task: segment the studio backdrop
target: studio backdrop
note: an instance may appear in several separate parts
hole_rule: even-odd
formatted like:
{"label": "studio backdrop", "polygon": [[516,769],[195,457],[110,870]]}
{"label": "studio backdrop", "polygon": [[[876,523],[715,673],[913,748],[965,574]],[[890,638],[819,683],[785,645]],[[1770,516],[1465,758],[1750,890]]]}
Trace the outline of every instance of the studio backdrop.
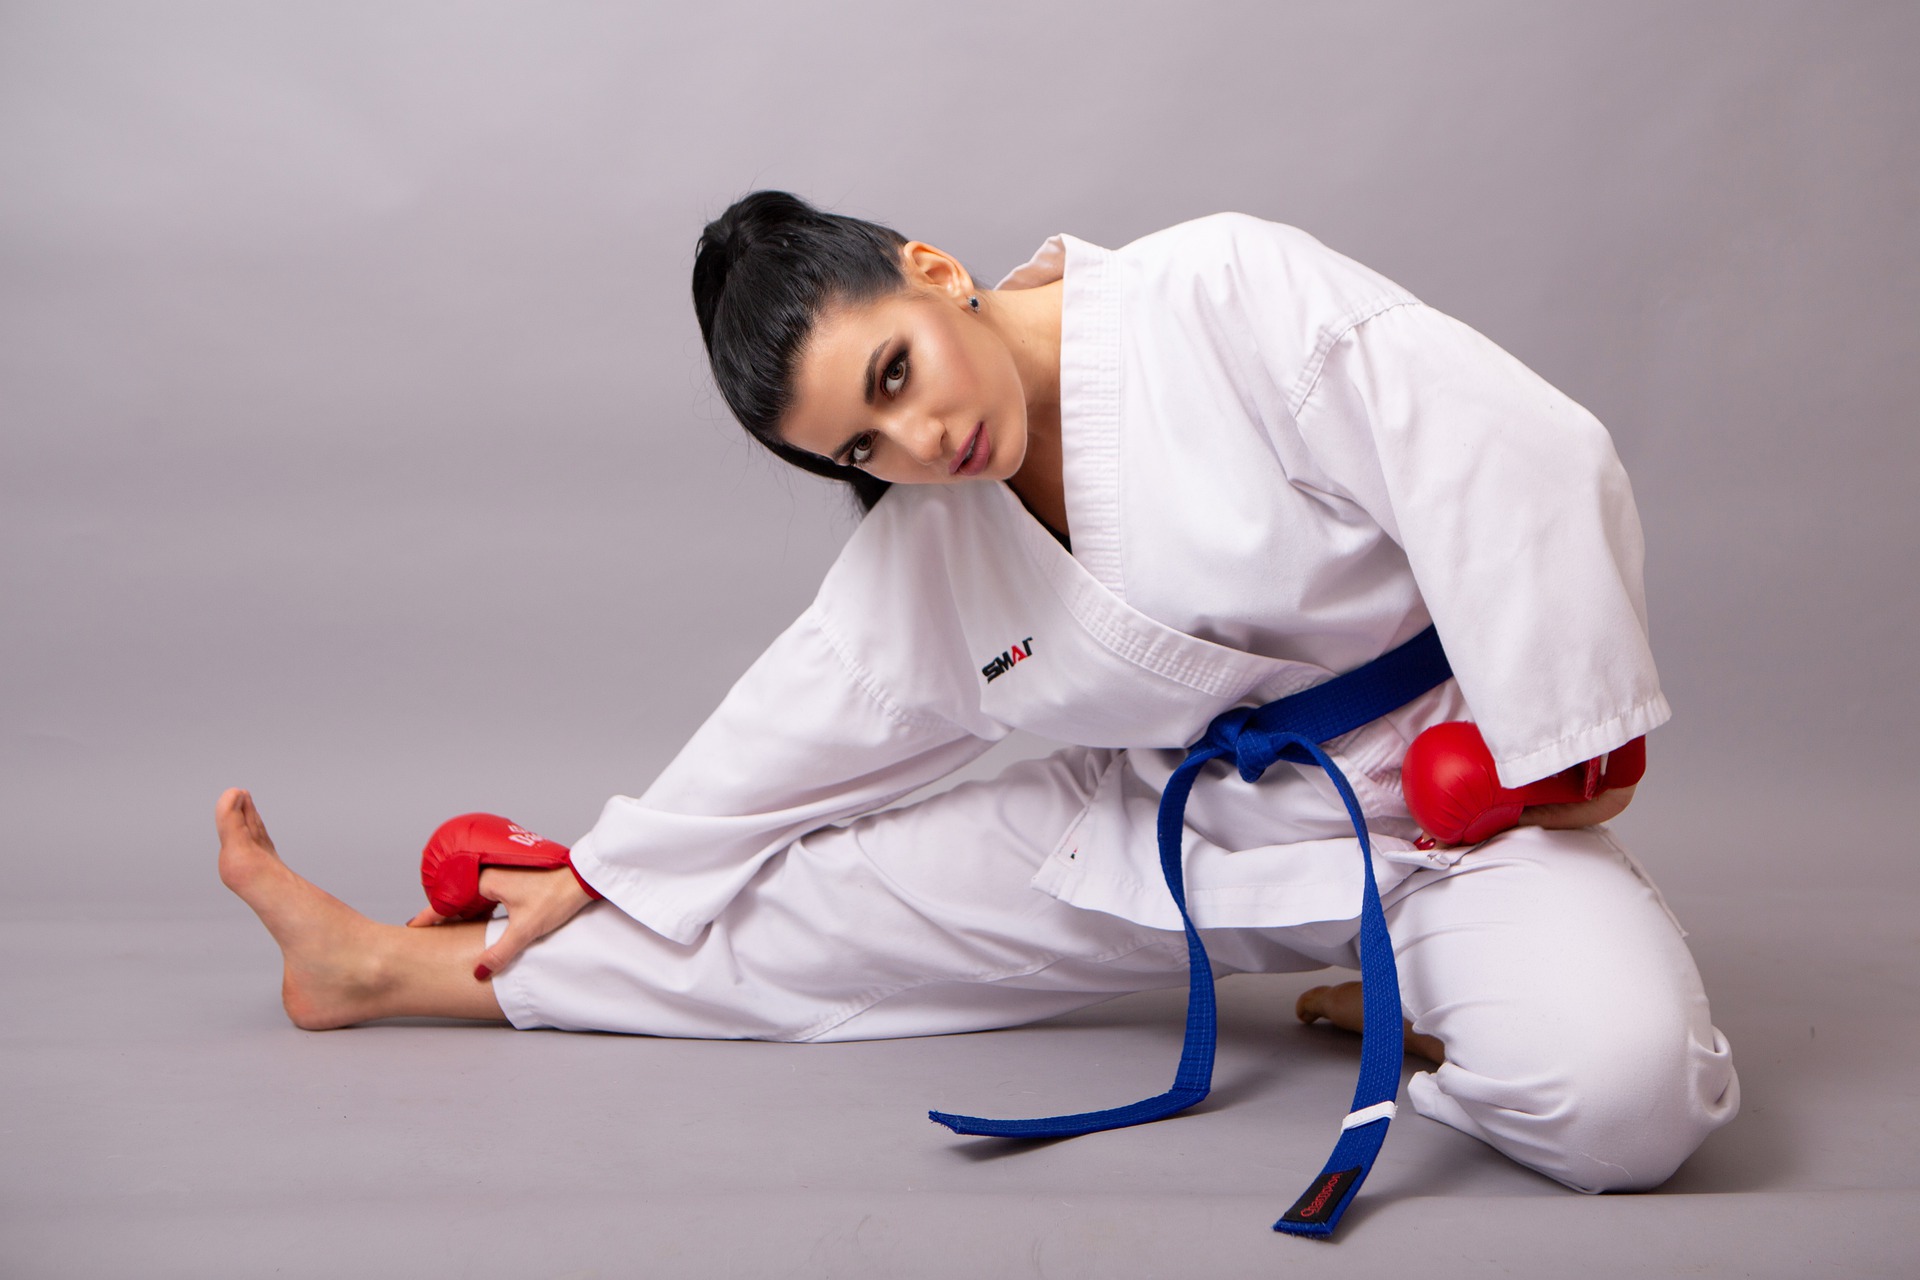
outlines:
{"label": "studio backdrop", "polygon": [[[1676,718],[1650,741],[1653,768],[1631,820],[1671,889],[1704,885],[1733,859],[1788,881],[1867,884],[1901,860],[1857,814],[1909,775],[1915,754],[1916,437],[1920,99],[1909,88],[1918,11],[1900,3],[1305,3],[133,4],[8,0],[0,6],[0,770],[10,852],[6,912],[226,910],[208,866],[212,798],[246,784],[320,879],[376,913],[410,910],[409,857],[444,814],[495,808],[571,840],[610,794],[641,790],[768,640],[804,606],[855,517],[842,496],[751,446],[710,389],[687,287],[699,227],[747,189],[780,186],[947,248],[991,281],[1059,230],[1111,247],[1178,220],[1228,208],[1296,224],[1490,335],[1602,418],[1630,470],[1646,530],[1652,638]],[[1806,866],[1809,832],[1830,852]]]}

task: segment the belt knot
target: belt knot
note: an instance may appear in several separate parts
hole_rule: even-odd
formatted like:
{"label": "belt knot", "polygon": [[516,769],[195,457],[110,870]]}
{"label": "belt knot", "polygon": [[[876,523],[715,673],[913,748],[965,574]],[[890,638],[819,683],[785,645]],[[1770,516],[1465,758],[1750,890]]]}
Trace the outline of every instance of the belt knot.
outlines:
{"label": "belt knot", "polygon": [[1271,765],[1281,758],[1282,749],[1291,739],[1290,735],[1269,733],[1255,726],[1252,721],[1259,708],[1244,706],[1231,709],[1214,718],[1198,749],[1231,757],[1241,777],[1249,783],[1257,781]]}

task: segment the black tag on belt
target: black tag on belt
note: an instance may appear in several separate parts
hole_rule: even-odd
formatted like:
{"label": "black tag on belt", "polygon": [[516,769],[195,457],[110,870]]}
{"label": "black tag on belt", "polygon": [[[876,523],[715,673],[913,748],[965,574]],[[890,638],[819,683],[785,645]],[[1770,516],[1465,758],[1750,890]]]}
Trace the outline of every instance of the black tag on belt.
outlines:
{"label": "black tag on belt", "polygon": [[1362,1173],[1361,1166],[1322,1174],[1282,1217],[1281,1221],[1308,1224],[1318,1224],[1328,1220],[1343,1200],[1348,1190]]}

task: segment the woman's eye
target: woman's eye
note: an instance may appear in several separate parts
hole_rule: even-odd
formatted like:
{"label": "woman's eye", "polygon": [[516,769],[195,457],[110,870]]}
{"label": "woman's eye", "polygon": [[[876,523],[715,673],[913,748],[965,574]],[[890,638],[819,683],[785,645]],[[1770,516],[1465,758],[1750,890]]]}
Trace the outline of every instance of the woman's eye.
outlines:
{"label": "woman's eye", "polygon": [[848,453],[849,462],[854,465],[862,465],[872,457],[873,449],[873,437],[870,432],[857,437]]}
{"label": "woman's eye", "polygon": [[882,389],[890,396],[897,395],[903,387],[907,376],[907,357],[903,354],[895,359],[886,369],[882,381]]}

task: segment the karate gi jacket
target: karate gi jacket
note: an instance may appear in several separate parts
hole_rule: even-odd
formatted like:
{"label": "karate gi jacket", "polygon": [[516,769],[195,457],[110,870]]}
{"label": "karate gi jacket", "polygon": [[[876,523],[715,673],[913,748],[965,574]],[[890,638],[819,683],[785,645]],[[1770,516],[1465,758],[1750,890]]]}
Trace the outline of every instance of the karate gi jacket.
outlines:
{"label": "karate gi jacket", "polygon": [[[1161,929],[1180,927],[1158,867],[1153,824],[1158,792],[1185,748],[1221,710],[1273,700],[1357,667],[1436,623],[1456,677],[1413,703],[1329,744],[1367,813],[1383,893],[1418,866],[1448,864],[1460,850],[1418,851],[1397,776],[1408,742],[1430,723],[1476,720],[1507,786],[1521,785],[1622,745],[1670,717],[1647,642],[1641,531],[1627,476],[1598,420],[1483,336],[1295,228],[1225,213],[1173,227],[1114,251],[1059,235],[1000,286],[1033,287],[1064,277],[1061,423],[1071,554],[997,481],[894,487],[854,531],[810,606],[758,659],[649,789],[614,799],[572,853],[578,871],[621,910],[672,940],[691,943],[767,860],[809,831],[875,811],[967,763],[1013,729],[1115,751],[1091,802],[1033,879],[1037,890]],[[1319,770],[1280,763],[1251,785],[1223,766],[1205,772],[1189,805],[1185,854],[1190,908],[1200,927],[1281,926],[1357,916],[1361,881],[1357,842],[1331,784]],[[966,858],[967,831],[928,857]]]}

